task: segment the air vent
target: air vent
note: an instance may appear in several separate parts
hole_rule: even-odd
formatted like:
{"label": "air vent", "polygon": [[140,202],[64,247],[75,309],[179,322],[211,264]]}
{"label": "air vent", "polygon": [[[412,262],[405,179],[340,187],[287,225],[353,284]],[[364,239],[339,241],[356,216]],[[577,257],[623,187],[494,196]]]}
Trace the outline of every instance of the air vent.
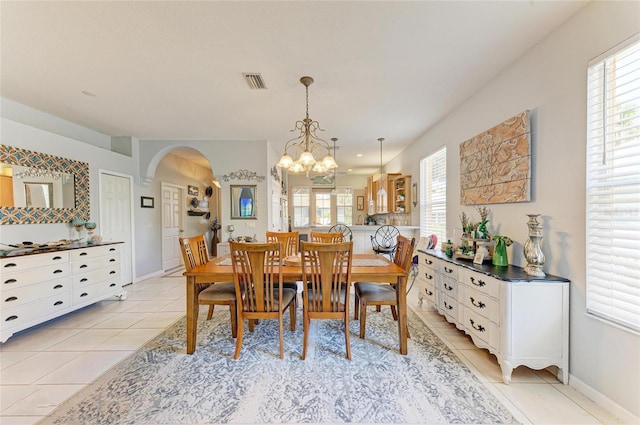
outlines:
{"label": "air vent", "polygon": [[243,73],[243,76],[249,87],[253,90],[257,90],[268,89],[260,73]]}

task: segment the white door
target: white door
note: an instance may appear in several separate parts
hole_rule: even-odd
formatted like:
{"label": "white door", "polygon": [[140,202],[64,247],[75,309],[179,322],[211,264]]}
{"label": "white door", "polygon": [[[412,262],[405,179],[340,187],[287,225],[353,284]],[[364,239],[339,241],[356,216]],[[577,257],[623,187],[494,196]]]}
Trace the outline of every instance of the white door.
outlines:
{"label": "white door", "polygon": [[161,184],[162,200],[162,237],[163,243],[162,247],[163,259],[163,270],[166,271],[178,267],[181,263],[181,254],[178,240],[182,233],[180,217],[181,215],[181,206],[182,192],[180,188],[163,183]]}
{"label": "white door", "polygon": [[122,284],[128,284],[133,282],[132,233],[132,200],[131,195],[132,177],[101,170],[99,176],[100,208],[100,222],[96,233],[101,235],[104,241],[122,241]]}

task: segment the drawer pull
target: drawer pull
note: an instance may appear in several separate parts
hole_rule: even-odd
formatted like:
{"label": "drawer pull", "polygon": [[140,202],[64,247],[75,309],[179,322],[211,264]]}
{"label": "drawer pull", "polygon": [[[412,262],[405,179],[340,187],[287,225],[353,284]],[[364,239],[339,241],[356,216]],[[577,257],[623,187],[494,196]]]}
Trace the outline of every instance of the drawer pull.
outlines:
{"label": "drawer pull", "polygon": [[444,288],[449,291],[452,291],[453,289],[453,287],[451,286],[449,286],[445,283],[443,283]]}
{"label": "drawer pull", "polygon": [[60,260],[63,258],[59,256],[56,256],[51,259],[53,260]]}
{"label": "drawer pull", "polygon": [[3,266],[4,268],[8,268],[15,267],[18,265],[15,263],[8,263]]}
{"label": "drawer pull", "polygon": [[54,271],[53,270],[53,274],[58,274],[63,272],[62,270],[58,269]]}
{"label": "drawer pull", "polygon": [[426,294],[430,296],[434,295],[433,294],[433,292],[427,289],[425,289]]}
{"label": "drawer pull", "polygon": [[116,285],[117,284],[113,283],[108,286],[110,287],[115,287]]}
{"label": "drawer pull", "polygon": [[478,308],[482,309],[486,307],[485,303],[484,303],[481,301],[476,302],[474,298],[472,297],[470,297],[470,300],[473,305]]}
{"label": "drawer pull", "polygon": [[429,265],[433,264],[433,261],[429,259],[426,258],[424,259],[426,264]]}
{"label": "drawer pull", "polygon": [[112,252],[117,250],[114,248],[110,248],[109,251]]}
{"label": "drawer pull", "polygon": [[84,264],[80,266],[80,270],[81,269],[89,267],[85,264]]}
{"label": "drawer pull", "polygon": [[15,279],[9,279],[5,281],[4,280],[4,284],[8,284],[15,283],[18,281]]}
{"label": "drawer pull", "polygon": [[115,262],[118,260],[114,259],[110,259],[109,262]]}
{"label": "drawer pull", "polygon": [[114,271],[110,271],[109,275],[110,274],[115,274],[118,272]]}
{"label": "drawer pull", "polygon": [[56,285],[52,288],[54,289],[58,289],[63,288],[63,285],[59,284],[57,285]]}
{"label": "drawer pull", "polygon": [[82,252],[78,255],[81,256],[85,256],[89,254],[86,252]]}
{"label": "drawer pull", "polygon": [[9,321],[15,320],[19,317],[17,316],[13,315],[8,317],[4,320],[8,322]]}
{"label": "drawer pull", "polygon": [[5,302],[9,302],[17,300],[18,298],[14,296],[12,296],[10,297],[6,299],[5,298]]}
{"label": "drawer pull", "polygon": [[63,304],[63,301],[58,301],[53,304],[54,306],[58,306]]}
{"label": "drawer pull", "polygon": [[433,275],[431,275],[425,272],[425,277],[428,281],[429,280],[433,279]]}
{"label": "drawer pull", "polygon": [[445,265],[444,270],[447,273],[451,273],[455,270],[451,268],[447,268]]}
{"label": "drawer pull", "polygon": [[88,296],[88,293],[84,292],[86,293],[83,293],[79,296],[82,297]]}
{"label": "drawer pull", "polygon": [[444,305],[446,309],[451,310],[454,308],[451,304],[450,306],[446,301],[443,301]]}
{"label": "drawer pull", "polygon": [[483,281],[478,279],[478,283],[476,283],[476,279],[474,277],[470,277],[470,279],[471,283],[477,286],[482,287],[486,285],[486,282]]}
{"label": "drawer pull", "polygon": [[478,331],[480,332],[484,332],[486,329],[482,325],[478,325],[476,326],[474,321],[472,320],[474,319],[469,319],[470,322],[472,327]]}
{"label": "drawer pull", "polygon": [[85,282],[88,281],[88,278],[83,278],[79,281],[81,282]]}

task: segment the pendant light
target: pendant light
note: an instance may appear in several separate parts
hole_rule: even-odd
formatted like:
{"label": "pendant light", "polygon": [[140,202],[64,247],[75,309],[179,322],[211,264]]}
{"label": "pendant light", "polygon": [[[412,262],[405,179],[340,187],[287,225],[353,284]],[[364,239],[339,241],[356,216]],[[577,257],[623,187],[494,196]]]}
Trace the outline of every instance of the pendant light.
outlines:
{"label": "pendant light", "polygon": [[[334,196],[337,194],[336,187],[336,176],[337,178],[336,169],[335,167],[333,170],[333,188],[330,195]],[[333,143],[333,155],[334,161],[336,157],[337,159],[336,144],[336,143],[338,139],[334,137],[335,138],[330,138]]]}
{"label": "pendant light", "polygon": [[380,187],[377,192],[377,196],[376,205],[377,213],[387,213],[387,203],[388,205],[387,196],[387,192],[384,187],[383,180],[382,155],[382,142],[386,139],[382,138],[377,139],[380,143],[380,175],[379,179],[380,183]]}

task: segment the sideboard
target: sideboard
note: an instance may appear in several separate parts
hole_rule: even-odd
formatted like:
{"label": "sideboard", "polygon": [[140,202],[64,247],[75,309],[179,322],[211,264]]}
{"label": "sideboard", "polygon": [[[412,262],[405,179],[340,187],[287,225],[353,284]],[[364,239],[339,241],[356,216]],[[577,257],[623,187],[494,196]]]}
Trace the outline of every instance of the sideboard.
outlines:
{"label": "sideboard", "polygon": [[121,273],[120,242],[117,243],[87,244],[77,243],[66,246],[41,250],[23,252],[0,258],[0,272],[1,278],[0,297],[0,342],[4,342],[15,333],[89,305],[112,296],[125,300],[128,293],[122,288]]}
{"label": "sideboard", "polygon": [[476,265],[470,260],[448,258],[441,250],[418,250],[419,272],[416,282],[418,286],[420,305],[426,300],[451,323],[470,336],[476,346],[487,349],[496,356],[501,368],[504,383],[509,385],[513,369],[521,365],[536,369],[543,369],[553,365],[558,367],[557,377],[564,384],[568,384],[569,340],[569,279],[555,276],[535,277],[527,275],[522,268],[514,266],[500,267],[485,263]]}

